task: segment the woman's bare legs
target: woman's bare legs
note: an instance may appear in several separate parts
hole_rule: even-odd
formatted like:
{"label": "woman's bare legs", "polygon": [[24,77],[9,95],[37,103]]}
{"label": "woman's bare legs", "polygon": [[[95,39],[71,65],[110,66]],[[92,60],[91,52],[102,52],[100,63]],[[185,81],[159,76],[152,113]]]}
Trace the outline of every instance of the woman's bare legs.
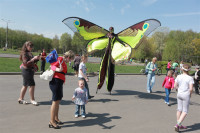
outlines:
{"label": "woman's bare legs", "polygon": [[58,114],[59,110],[59,106],[60,100],[56,100],[58,101],[53,101],[52,104],[50,112],[51,112],[51,121],[50,119],[51,124],[55,127],[57,126],[55,120],[58,121],[59,121]]}
{"label": "woman's bare legs", "polygon": [[29,86],[23,86],[20,92],[20,96],[18,100],[23,100],[28,87]]}

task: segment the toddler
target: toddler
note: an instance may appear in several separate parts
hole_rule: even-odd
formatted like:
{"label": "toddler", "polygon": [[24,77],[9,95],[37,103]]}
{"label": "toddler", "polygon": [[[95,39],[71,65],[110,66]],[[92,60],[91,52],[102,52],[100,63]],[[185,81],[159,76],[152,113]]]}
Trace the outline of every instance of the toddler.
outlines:
{"label": "toddler", "polygon": [[85,117],[85,113],[86,115],[85,110],[85,104],[87,104],[88,100],[88,96],[87,89],[85,87],[83,78],[82,80],[81,78],[78,82],[79,87],[75,89],[74,95],[73,95],[72,99],[76,105],[75,118],[77,118],[80,114],[80,107],[81,109],[81,115],[84,119]]}

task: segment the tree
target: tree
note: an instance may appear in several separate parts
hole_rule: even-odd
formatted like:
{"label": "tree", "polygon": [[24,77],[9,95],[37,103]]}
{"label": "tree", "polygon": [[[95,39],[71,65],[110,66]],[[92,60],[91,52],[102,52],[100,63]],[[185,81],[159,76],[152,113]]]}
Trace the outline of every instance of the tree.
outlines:
{"label": "tree", "polygon": [[71,45],[72,39],[70,34],[66,33],[62,34],[62,35],[59,42],[59,48],[63,50],[63,53],[69,50],[71,50]]}
{"label": "tree", "polygon": [[153,41],[155,46],[156,46],[155,56],[157,56],[158,60],[162,60],[162,56],[166,41],[167,35],[169,34],[168,29],[169,28],[162,28],[162,31],[155,32],[152,36]]}
{"label": "tree", "polygon": [[60,52],[59,49],[59,40],[57,35],[56,34],[52,41],[52,47],[56,49],[58,53]]}
{"label": "tree", "polygon": [[86,53],[86,46],[88,41],[84,40],[83,37],[80,36],[79,33],[75,33],[72,40],[72,48],[75,53],[77,53],[81,54]]}
{"label": "tree", "polygon": [[133,49],[132,52],[134,56],[132,57],[136,57],[134,58],[141,60],[142,62],[147,58],[153,57],[152,56],[152,46],[148,40],[148,38],[144,37],[141,44],[140,45],[137,49]]}

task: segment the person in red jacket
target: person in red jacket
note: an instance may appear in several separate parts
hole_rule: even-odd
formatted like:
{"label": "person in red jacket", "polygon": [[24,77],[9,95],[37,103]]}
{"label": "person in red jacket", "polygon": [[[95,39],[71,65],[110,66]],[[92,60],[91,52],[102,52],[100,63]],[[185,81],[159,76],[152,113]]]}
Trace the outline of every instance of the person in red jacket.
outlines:
{"label": "person in red jacket", "polygon": [[67,72],[67,67],[66,63],[67,63],[72,60],[73,60],[74,56],[74,53],[70,50],[63,55],[65,56],[59,57],[58,57],[57,61],[53,63],[51,63],[51,68],[54,72],[55,71],[53,78],[49,83],[49,86],[52,92],[52,103],[50,111],[51,115],[51,119],[49,123],[49,128],[59,129],[62,127],[58,126],[63,124],[64,123],[60,121],[58,116],[59,112],[59,104],[62,99],[63,95],[63,84],[65,81],[65,75]]}
{"label": "person in red jacket", "polygon": [[172,88],[173,91],[174,85],[173,71],[171,70],[169,70],[166,77],[165,78],[163,82],[162,87],[166,88],[165,89],[166,96],[165,101],[165,103],[169,106],[170,106],[169,101],[169,96]]}
{"label": "person in red jacket", "polygon": [[46,59],[45,59],[47,55],[46,54],[45,49],[42,50],[44,51],[40,54],[41,56],[41,72],[42,74],[45,70]]}

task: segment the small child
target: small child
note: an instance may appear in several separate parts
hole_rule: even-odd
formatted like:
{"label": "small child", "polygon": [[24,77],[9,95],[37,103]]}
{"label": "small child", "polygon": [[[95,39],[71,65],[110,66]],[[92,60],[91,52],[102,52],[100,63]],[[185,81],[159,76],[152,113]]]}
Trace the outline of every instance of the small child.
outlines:
{"label": "small child", "polygon": [[88,56],[86,55],[82,55],[81,60],[82,61],[79,66],[79,70],[78,77],[79,79],[83,79],[85,87],[87,90],[88,95],[88,99],[90,99],[94,97],[95,96],[91,96],[89,91],[89,87],[87,82],[89,82],[89,80],[86,73],[87,70],[85,62],[86,63],[88,59]]}
{"label": "small child", "polygon": [[85,87],[83,78],[82,80],[81,78],[78,82],[79,87],[75,89],[74,95],[73,95],[72,99],[76,105],[75,118],[79,118],[78,117],[80,113],[80,107],[81,109],[81,114],[84,119],[85,117],[85,113],[86,115],[85,110],[85,104],[89,103],[88,102],[88,96],[87,89]]}
{"label": "small child", "polygon": [[162,87],[165,87],[165,91],[166,95],[165,102],[168,106],[170,106],[169,101],[169,96],[172,88],[173,91],[174,85],[173,71],[171,70],[169,70],[166,77],[165,78],[163,82]]}

